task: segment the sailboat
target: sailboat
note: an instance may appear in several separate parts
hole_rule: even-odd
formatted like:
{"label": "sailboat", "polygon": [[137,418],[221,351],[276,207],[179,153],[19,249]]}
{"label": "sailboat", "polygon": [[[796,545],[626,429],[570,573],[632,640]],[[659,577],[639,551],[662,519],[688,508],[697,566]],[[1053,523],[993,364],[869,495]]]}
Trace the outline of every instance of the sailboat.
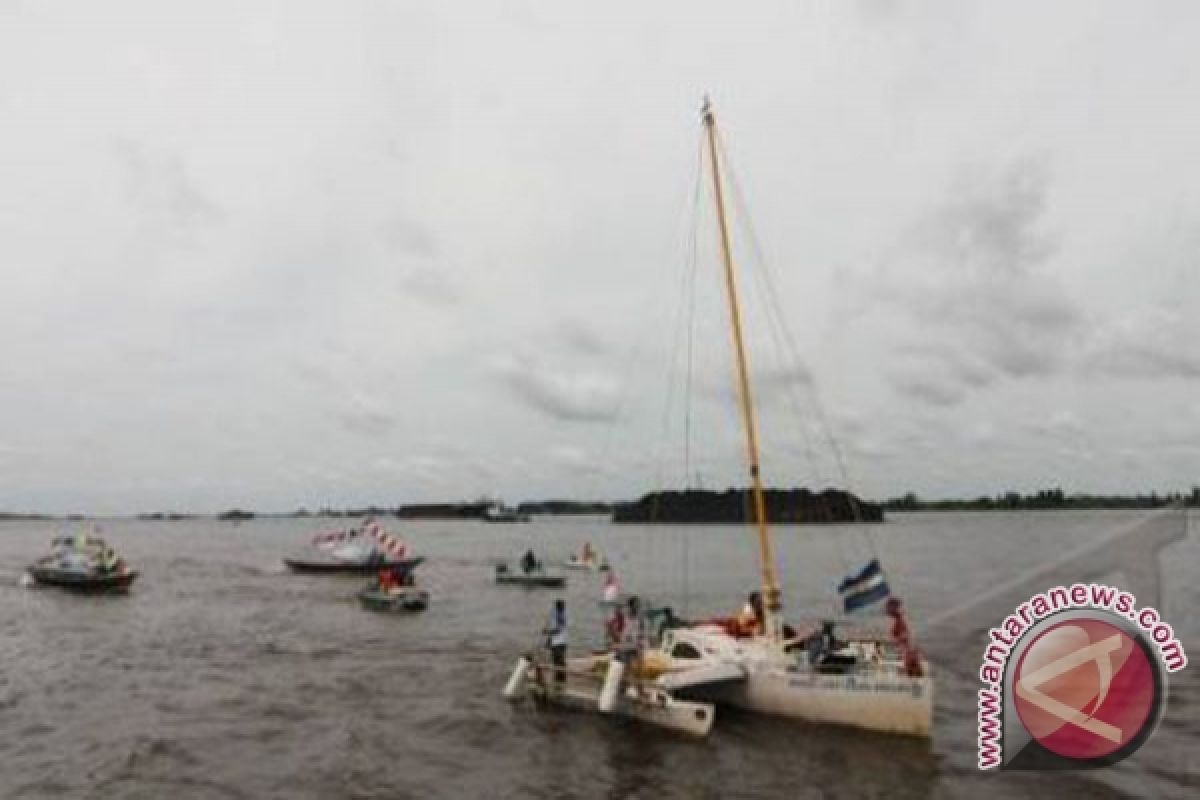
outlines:
{"label": "sailboat", "polygon": [[[761,584],[749,625],[715,623],[670,627],[661,632],[657,646],[645,648],[631,668],[608,654],[568,660],[566,686],[558,689],[545,677],[552,670],[526,657],[520,659],[504,691],[512,699],[527,691],[550,702],[629,716],[696,735],[705,735],[712,725],[714,707],[724,704],[759,713],[917,737],[931,736],[934,682],[929,667],[910,640],[905,616],[896,598],[889,598],[888,612],[893,621],[893,637],[862,636],[849,641],[838,641],[830,625],[813,637],[798,637],[784,622],[781,585],[776,568],[760,467],[758,427],[745,345],[731,238],[726,211],[715,112],[706,98],[702,113],[736,365],[737,391],[751,490],[750,518],[756,534]],[[889,596],[881,567],[876,559],[839,586],[848,610]],[[593,675],[591,686],[577,686],[572,680]],[[646,710],[655,704],[665,711],[653,714]]]}
{"label": "sailboat", "polygon": [[[839,643],[834,636],[798,638],[784,624],[782,596],[767,518],[759,456],[759,435],[743,329],[732,243],[725,206],[716,116],[707,99],[702,112],[707,159],[712,183],[735,360],[738,394],[751,490],[751,516],[757,539],[761,584],[760,605],[755,609],[757,620],[749,632],[712,624],[671,629],[664,633],[656,650],[646,654],[646,662],[656,665],[658,685],[673,692],[760,713],[920,737],[930,736],[934,682],[928,664],[908,641],[907,624],[895,598],[888,607],[894,622],[894,638],[866,637]],[[877,560],[842,583],[848,600],[880,600],[888,592]]]}

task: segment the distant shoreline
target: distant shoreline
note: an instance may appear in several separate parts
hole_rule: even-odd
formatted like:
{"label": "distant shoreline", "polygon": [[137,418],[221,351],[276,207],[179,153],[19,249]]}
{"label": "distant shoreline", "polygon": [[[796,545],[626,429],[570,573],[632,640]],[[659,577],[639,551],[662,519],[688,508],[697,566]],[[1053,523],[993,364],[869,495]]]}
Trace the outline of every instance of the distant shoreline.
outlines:
{"label": "distant shoreline", "polygon": [[[848,496],[860,505],[862,521],[879,522],[883,512],[996,512],[1021,511],[1148,510],[1177,506],[1200,509],[1200,486],[1188,491],[1150,492],[1130,495],[1068,494],[1060,489],[1044,489],[1028,494],[1009,492],[970,499],[923,499],[912,493],[882,501],[866,501],[838,490],[810,493],[811,497],[826,498],[820,503],[828,516],[830,492],[838,496],[839,503]],[[0,521],[76,521],[106,519],[135,519],[143,521],[174,521],[208,518],[234,522],[259,518],[282,519],[316,518],[321,519],[359,518],[371,516],[405,519],[480,519],[489,502],[469,502],[410,504],[339,509],[324,508],[314,511],[302,508],[292,511],[260,511],[236,509],[213,513],[161,511],[106,515],[0,511]],[[633,502],[559,500],[523,501],[515,507],[521,514],[563,516],[606,515],[625,516],[618,521],[638,521],[629,509],[658,496],[661,510],[663,498],[681,495],[716,497],[743,490],[728,489],[724,492],[668,491],[652,492]],[[704,520],[687,512],[673,518],[657,517],[661,522],[745,522],[742,516]],[[828,522],[841,520],[784,518],[769,513],[772,522]],[[808,490],[767,490],[778,493],[803,492]],[[880,518],[875,518],[874,509],[880,509]],[[845,521],[855,521],[852,513]]]}
{"label": "distant shoreline", "polygon": [[899,512],[918,511],[1053,511],[1088,510],[1150,510],[1175,506],[1194,508],[1200,507],[1200,487],[1194,487],[1190,493],[1175,492],[1122,495],[1067,494],[1061,489],[1045,489],[1025,495],[1015,492],[1008,492],[994,496],[981,496],[974,499],[952,499],[922,500],[912,493],[885,501],[882,505],[886,511]]}

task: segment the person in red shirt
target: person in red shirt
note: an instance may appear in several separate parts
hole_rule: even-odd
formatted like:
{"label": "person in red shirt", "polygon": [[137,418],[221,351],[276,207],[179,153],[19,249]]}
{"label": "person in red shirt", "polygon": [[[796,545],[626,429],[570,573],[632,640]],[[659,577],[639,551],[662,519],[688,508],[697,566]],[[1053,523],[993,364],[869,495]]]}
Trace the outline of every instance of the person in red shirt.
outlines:
{"label": "person in red shirt", "polygon": [[613,611],[606,623],[606,637],[607,645],[610,650],[615,649],[619,647],[624,637],[626,620],[621,607],[617,606]]}

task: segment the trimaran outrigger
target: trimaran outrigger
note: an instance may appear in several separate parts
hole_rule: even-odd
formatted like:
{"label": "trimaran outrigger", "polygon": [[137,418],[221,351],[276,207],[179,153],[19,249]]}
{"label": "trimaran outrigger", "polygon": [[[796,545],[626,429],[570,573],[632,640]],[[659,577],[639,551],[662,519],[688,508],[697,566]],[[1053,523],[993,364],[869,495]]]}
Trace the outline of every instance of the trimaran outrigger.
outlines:
{"label": "trimaran outrigger", "polygon": [[[836,659],[818,651],[814,640],[798,639],[784,626],[782,596],[768,527],[759,459],[759,441],[723,187],[716,118],[707,100],[702,112],[737,370],[737,391],[744,431],[761,573],[761,619],[748,636],[719,625],[695,625],[664,630],[656,646],[643,651],[631,670],[609,653],[568,660],[566,683],[556,684],[553,667],[521,657],[504,691],[510,699],[526,693],[557,704],[623,715],[700,736],[711,729],[714,704],[727,704],[755,712],[926,738],[931,733],[933,684],[929,666],[908,640],[906,624],[897,603],[888,608],[895,625],[892,638],[873,636],[837,643]],[[877,561],[848,581],[869,591],[883,583]]]}

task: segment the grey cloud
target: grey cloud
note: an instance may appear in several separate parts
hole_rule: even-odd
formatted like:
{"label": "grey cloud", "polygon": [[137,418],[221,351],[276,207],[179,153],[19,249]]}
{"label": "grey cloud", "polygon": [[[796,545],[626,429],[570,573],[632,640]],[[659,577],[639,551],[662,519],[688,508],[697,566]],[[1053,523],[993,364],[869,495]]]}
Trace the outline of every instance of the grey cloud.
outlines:
{"label": "grey cloud", "polygon": [[985,280],[997,275],[1004,278],[1023,277],[1054,253],[1055,240],[1041,228],[1050,182],[1050,172],[1045,160],[1028,157],[1000,167],[976,165],[964,167],[950,187],[947,200],[937,212],[918,226],[914,234],[933,253],[944,260],[951,270],[975,274]]}
{"label": "grey cloud", "polygon": [[225,217],[219,205],[201,190],[179,154],[162,148],[154,148],[129,139],[118,138],[113,141],[113,151],[124,169],[127,196],[131,203],[153,218],[164,218],[183,231],[189,231],[219,222]]}
{"label": "grey cloud", "polygon": [[386,243],[403,252],[425,258],[433,258],[439,254],[438,242],[432,231],[418,221],[405,217],[397,216],[389,219],[379,226],[380,235]]}
{"label": "grey cloud", "polygon": [[393,216],[378,226],[380,238],[387,247],[389,256],[400,256],[395,267],[401,289],[406,295],[438,305],[447,306],[458,305],[465,297],[465,292],[455,279],[444,258],[437,238],[430,228],[418,221],[406,216]]}
{"label": "grey cloud", "polygon": [[[1055,374],[1063,368],[1070,344],[1082,333],[1082,314],[1048,265],[1056,251],[1055,238],[1043,230],[1050,171],[1041,159],[1023,159],[998,169],[965,169],[948,191],[948,198],[926,218],[919,222],[886,268],[875,277],[882,287],[875,295],[884,305],[895,307],[917,325],[919,332],[897,346],[898,353],[924,348],[927,360],[941,363],[945,378],[971,390],[987,386],[1000,376],[1017,379]],[[962,393],[940,381],[902,376],[896,385],[909,393],[946,403],[958,401]]]}
{"label": "grey cloud", "polygon": [[965,398],[965,392],[961,385],[914,371],[888,371],[887,380],[894,389],[912,398],[933,406],[946,407],[957,405]]}
{"label": "grey cloud", "polygon": [[599,356],[608,352],[609,346],[600,333],[592,327],[579,320],[564,320],[558,327],[560,342],[567,351],[583,356]]}
{"label": "grey cloud", "polygon": [[340,425],[347,431],[365,436],[378,436],[391,430],[397,422],[396,416],[389,405],[359,392],[350,392],[349,405],[338,410],[337,417]]}
{"label": "grey cloud", "polygon": [[417,298],[442,306],[451,306],[459,304],[464,298],[464,292],[448,274],[435,263],[431,263],[401,268],[400,284],[405,293]]}
{"label": "grey cloud", "polygon": [[568,421],[596,422],[613,420],[618,416],[619,384],[615,377],[605,372],[572,368],[554,368],[528,359],[506,358],[495,363],[492,368],[514,392],[530,407],[557,419]]}
{"label": "grey cloud", "polygon": [[1028,429],[1040,436],[1051,436],[1058,439],[1076,439],[1087,436],[1087,427],[1075,412],[1068,410],[1059,410],[1047,416],[1042,416],[1027,425]]}
{"label": "grey cloud", "polygon": [[1179,314],[1161,307],[1149,307],[1130,313],[1119,319],[1098,325],[1084,353],[1082,367],[1085,374],[1119,378],[1168,379],[1200,380],[1200,352],[1195,334],[1188,330],[1184,320]]}
{"label": "grey cloud", "polygon": [[809,387],[815,384],[815,378],[808,366],[804,364],[795,364],[784,367],[773,367],[759,371],[755,381],[756,387],[760,387],[768,393],[784,391],[796,387]]}
{"label": "grey cloud", "polygon": [[976,389],[986,387],[995,381],[999,373],[985,358],[974,352],[945,343],[928,342],[920,344],[896,347],[901,363],[906,363],[910,369],[921,369],[929,371],[942,371],[955,381],[965,387]]}

